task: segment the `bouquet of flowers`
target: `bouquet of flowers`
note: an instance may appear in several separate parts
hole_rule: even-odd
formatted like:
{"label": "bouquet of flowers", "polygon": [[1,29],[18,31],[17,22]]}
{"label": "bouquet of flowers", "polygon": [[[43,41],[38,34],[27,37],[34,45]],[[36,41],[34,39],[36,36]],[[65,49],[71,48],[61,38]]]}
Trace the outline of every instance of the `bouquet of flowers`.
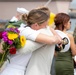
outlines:
{"label": "bouquet of flowers", "polygon": [[[24,36],[20,36],[19,32],[20,33],[21,32],[17,29],[19,28],[14,27],[10,27],[6,28],[0,35],[0,39],[1,37],[3,42],[2,44],[2,47],[3,53],[0,53],[0,69],[4,63],[7,59],[9,59],[9,57],[7,56],[14,54],[16,54],[16,51],[25,45],[26,40]],[[11,60],[9,60],[9,61],[10,61]]]}

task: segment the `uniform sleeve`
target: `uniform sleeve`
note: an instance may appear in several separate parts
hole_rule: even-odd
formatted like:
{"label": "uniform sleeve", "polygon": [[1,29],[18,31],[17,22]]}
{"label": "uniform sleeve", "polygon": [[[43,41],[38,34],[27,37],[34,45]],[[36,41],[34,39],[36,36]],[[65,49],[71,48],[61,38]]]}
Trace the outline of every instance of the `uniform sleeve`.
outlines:
{"label": "uniform sleeve", "polygon": [[39,43],[29,40],[27,40],[25,46],[23,48],[19,49],[20,54],[21,53],[25,53],[26,54],[30,52],[32,52],[40,48],[46,44]]}

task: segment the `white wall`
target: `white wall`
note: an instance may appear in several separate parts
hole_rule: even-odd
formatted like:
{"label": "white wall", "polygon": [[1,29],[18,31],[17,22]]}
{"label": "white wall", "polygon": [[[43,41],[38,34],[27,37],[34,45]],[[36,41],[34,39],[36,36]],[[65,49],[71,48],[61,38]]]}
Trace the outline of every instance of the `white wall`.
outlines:
{"label": "white wall", "polygon": [[[37,2],[0,2],[0,19],[7,20],[7,19],[11,19],[13,15],[14,16],[16,13],[16,8],[19,7],[23,7],[27,9],[27,10],[31,10],[32,9],[46,4],[46,0],[45,2],[39,2],[41,1]],[[63,9],[63,12],[67,12],[69,4],[69,2],[63,1],[65,2],[61,1],[62,2],[58,1],[60,2],[56,1],[58,2],[54,1],[52,2],[50,2],[50,4],[48,6],[52,12],[57,13],[62,11]],[[67,6],[64,5],[65,3],[66,5]]]}

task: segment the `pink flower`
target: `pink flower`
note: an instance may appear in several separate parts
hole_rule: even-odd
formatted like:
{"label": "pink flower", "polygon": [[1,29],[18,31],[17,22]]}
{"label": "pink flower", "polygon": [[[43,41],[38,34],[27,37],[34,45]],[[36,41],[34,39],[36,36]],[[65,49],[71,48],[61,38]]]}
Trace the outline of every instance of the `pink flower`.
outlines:
{"label": "pink flower", "polygon": [[11,46],[13,43],[13,41],[9,40],[8,41],[8,42]]}

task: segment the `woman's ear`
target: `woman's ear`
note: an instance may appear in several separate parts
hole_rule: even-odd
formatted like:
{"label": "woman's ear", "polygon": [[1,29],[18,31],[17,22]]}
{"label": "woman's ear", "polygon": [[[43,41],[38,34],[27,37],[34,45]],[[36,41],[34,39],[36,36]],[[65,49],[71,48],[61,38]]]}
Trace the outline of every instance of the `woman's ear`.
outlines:
{"label": "woman's ear", "polygon": [[35,27],[39,27],[38,23],[35,23]]}
{"label": "woman's ear", "polygon": [[32,24],[31,27],[32,29],[37,30],[39,29],[39,25],[36,23],[34,24]]}
{"label": "woman's ear", "polygon": [[39,27],[38,23],[35,23],[34,26],[35,30],[38,30],[39,28]]}

